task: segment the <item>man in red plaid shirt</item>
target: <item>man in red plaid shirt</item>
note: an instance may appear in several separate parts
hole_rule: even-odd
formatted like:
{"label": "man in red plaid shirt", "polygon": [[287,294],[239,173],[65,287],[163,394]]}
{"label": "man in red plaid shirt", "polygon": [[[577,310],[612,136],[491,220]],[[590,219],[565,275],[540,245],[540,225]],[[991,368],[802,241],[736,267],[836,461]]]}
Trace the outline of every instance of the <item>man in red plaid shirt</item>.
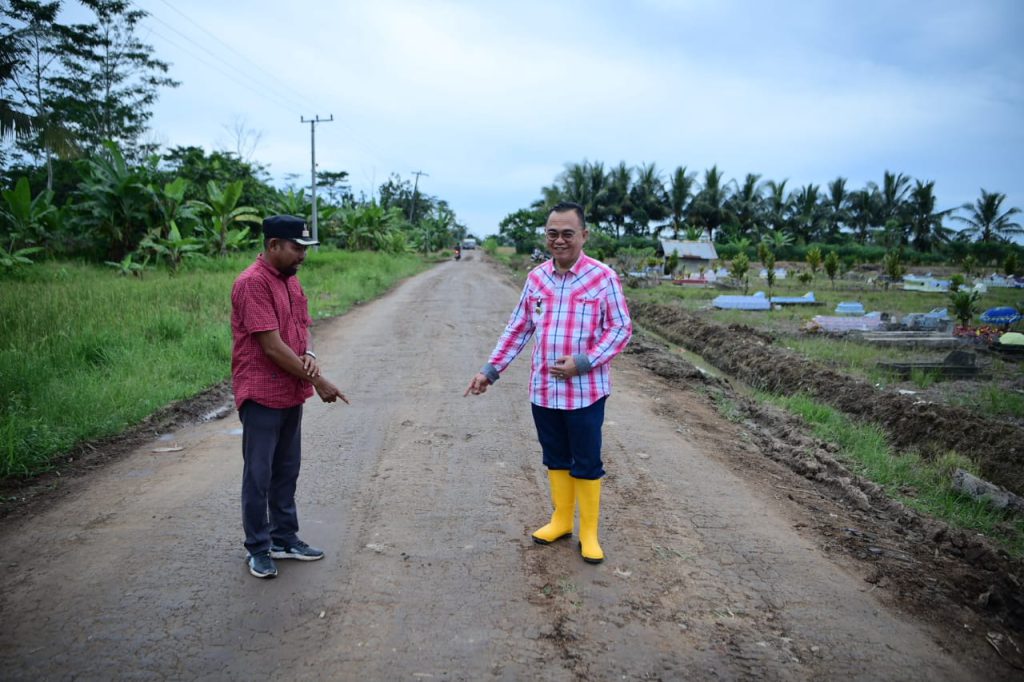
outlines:
{"label": "man in red plaid shirt", "polygon": [[296,274],[305,259],[307,247],[316,244],[302,219],[291,216],[272,216],[263,221],[264,251],[236,280],[231,293],[232,309],[231,323],[233,339],[232,366],[233,393],[243,426],[242,518],[250,573],[258,578],[273,578],[278,574],[273,559],[319,560],[324,552],[299,540],[295,493],[301,460],[301,432],[302,404],[316,391],[324,402],[348,401],[338,388],[321,374],[310,340],[308,303]]}
{"label": "man in red plaid shirt", "polygon": [[530,271],[520,300],[487,363],[472,380],[464,395],[484,393],[532,338],[536,338],[531,365],[530,396],[534,420],[549,478],[554,511],[549,523],[531,534],[537,544],[547,544],[572,535],[576,505],[580,507],[580,545],[582,558],[589,563],[600,563],[605,557],[598,540],[598,522],[603,465],[601,459],[601,435],[606,397],[611,393],[610,360],[625,348],[632,334],[631,320],[619,280],[613,269],[583,253],[582,248],[588,237],[582,206],[566,201],[551,209],[544,229],[552,258]]}

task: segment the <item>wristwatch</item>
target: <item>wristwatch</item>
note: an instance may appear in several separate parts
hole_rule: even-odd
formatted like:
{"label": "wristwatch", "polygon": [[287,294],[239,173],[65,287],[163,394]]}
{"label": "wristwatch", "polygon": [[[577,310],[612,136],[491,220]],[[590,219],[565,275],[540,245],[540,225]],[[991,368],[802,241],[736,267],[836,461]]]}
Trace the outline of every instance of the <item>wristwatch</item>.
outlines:
{"label": "wristwatch", "polygon": [[303,355],[307,355],[309,356],[315,360],[317,357],[315,353],[311,350],[306,350]]}

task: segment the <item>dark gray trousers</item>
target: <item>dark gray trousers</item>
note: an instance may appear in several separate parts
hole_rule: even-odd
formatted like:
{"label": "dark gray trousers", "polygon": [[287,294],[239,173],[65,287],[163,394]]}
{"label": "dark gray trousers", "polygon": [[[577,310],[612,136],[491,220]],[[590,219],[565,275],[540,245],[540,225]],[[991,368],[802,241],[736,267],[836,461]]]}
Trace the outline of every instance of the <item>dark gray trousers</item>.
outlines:
{"label": "dark gray trousers", "polygon": [[301,431],[302,405],[284,409],[272,409],[249,400],[240,407],[240,416],[243,426],[242,444],[244,465],[241,495],[243,528],[245,535],[245,547],[252,554],[269,550],[272,544],[287,546],[297,540],[298,524],[295,495],[301,460]]}

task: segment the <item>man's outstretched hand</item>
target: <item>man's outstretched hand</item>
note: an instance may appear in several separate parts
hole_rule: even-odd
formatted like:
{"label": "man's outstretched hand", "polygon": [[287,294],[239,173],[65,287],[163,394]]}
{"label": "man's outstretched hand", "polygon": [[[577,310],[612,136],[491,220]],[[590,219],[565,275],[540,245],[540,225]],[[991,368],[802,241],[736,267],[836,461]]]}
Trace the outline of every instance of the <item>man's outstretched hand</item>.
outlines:
{"label": "man's outstretched hand", "polygon": [[477,373],[473,378],[470,383],[464,394],[464,398],[470,394],[477,395],[483,394],[487,389],[491,382],[484,373]]}
{"label": "man's outstretched hand", "polygon": [[313,385],[317,393],[323,402],[332,403],[339,399],[345,403],[350,404],[345,395],[331,382],[321,375],[313,380]]}

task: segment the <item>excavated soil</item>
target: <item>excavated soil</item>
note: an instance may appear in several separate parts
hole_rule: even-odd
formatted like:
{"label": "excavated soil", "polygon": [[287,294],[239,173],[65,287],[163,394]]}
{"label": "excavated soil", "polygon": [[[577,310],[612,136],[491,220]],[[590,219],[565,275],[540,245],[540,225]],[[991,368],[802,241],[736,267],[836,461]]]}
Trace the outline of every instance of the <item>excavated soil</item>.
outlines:
{"label": "excavated soil", "polygon": [[804,393],[823,401],[860,420],[881,425],[897,448],[919,452],[924,457],[938,456],[953,450],[970,457],[977,462],[984,477],[1020,495],[1024,495],[1024,428],[1004,421],[987,418],[960,407],[928,402],[890,391],[881,391],[865,381],[841,373],[773,344],[772,336],[742,325],[718,325],[672,306],[644,302],[634,305],[632,311],[637,320],[654,328],[666,338],[700,355],[724,372],[756,388],[783,394]]}

